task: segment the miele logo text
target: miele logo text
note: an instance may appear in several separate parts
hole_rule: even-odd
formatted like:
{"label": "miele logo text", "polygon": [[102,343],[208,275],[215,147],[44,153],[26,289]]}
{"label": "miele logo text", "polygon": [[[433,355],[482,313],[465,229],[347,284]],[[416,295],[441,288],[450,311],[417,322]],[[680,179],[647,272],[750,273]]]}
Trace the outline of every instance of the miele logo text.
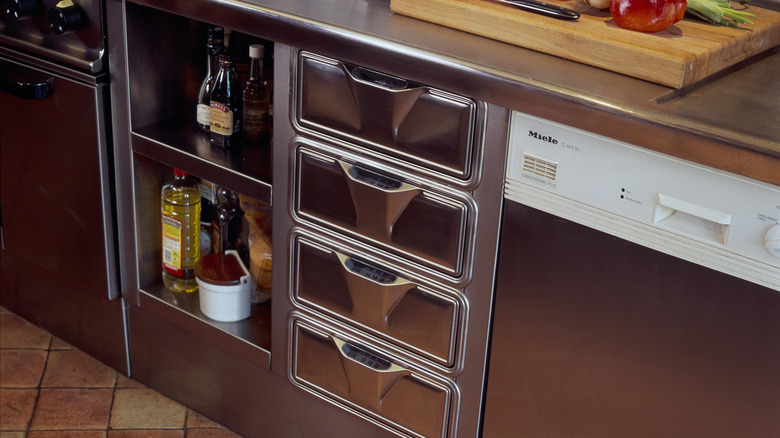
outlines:
{"label": "miele logo text", "polygon": [[546,136],[534,131],[530,130],[529,131],[528,133],[529,137],[530,137],[556,145],[558,144],[558,140],[550,136]]}

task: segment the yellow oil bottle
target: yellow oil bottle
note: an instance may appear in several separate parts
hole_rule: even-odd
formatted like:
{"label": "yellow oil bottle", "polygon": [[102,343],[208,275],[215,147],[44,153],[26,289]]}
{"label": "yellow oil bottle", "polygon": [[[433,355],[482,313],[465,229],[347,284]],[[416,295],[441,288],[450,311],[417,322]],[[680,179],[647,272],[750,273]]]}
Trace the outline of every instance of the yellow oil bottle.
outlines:
{"label": "yellow oil bottle", "polygon": [[198,287],[195,277],[195,265],[200,256],[200,227],[201,197],[198,182],[183,170],[174,169],[175,178],[163,185],[161,192],[162,244],[162,279],[166,288],[175,292],[191,293],[197,291]]}

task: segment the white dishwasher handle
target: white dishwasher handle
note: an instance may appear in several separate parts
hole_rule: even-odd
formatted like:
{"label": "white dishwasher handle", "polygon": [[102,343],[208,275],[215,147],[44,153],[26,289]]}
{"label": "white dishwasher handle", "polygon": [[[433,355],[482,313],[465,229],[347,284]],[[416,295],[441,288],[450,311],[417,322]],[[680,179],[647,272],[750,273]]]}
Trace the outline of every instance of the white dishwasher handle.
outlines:
{"label": "white dishwasher handle", "polygon": [[730,214],[724,213],[702,206],[659,193],[657,197],[653,218],[653,223],[659,226],[695,237],[722,245],[726,244],[732,218]]}

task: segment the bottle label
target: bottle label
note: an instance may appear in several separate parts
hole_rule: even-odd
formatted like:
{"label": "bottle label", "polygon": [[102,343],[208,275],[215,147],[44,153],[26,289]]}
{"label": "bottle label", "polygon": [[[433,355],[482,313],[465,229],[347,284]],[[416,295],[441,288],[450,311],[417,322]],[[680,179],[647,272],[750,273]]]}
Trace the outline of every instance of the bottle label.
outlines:
{"label": "bottle label", "polygon": [[245,136],[254,141],[258,140],[259,137],[267,132],[269,119],[268,109],[261,106],[245,103],[244,112],[244,127],[243,127]]}
{"label": "bottle label", "polygon": [[206,125],[206,126],[210,125],[211,116],[210,114],[211,110],[209,105],[203,104],[197,104],[197,122],[202,125]]}
{"label": "bottle label", "polygon": [[233,134],[233,113],[229,107],[221,103],[212,101],[210,107],[211,131],[218,134],[229,136]]}
{"label": "bottle label", "polygon": [[199,184],[199,189],[201,197],[212,203],[217,203],[217,185],[206,180],[202,180]]}
{"label": "bottle label", "polygon": [[163,269],[170,274],[179,277],[183,276],[182,261],[182,239],[183,225],[181,221],[167,215],[163,214],[162,219],[162,231]]}

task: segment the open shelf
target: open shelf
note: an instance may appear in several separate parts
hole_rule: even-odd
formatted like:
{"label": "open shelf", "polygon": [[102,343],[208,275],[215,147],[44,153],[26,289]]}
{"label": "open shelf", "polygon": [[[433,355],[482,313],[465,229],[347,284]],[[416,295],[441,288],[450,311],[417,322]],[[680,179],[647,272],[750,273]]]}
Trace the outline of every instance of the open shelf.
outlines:
{"label": "open shelf", "polygon": [[[250,317],[241,321],[229,323],[212,320],[200,311],[198,293],[186,294],[167,291],[161,280],[161,251],[160,188],[173,177],[173,168],[180,169],[203,181],[225,188],[266,205],[273,205],[273,179],[271,146],[246,144],[226,150],[212,145],[208,133],[201,132],[196,125],[196,108],[197,96],[207,69],[206,35],[209,23],[195,19],[173,14],[151,7],[128,3],[126,9],[128,46],[127,51],[130,123],[130,139],[133,163],[136,255],[138,262],[137,281],[130,302],[167,323],[187,331],[204,344],[212,344],[265,370],[271,370],[272,330],[272,302],[252,305]],[[248,54],[248,45],[258,43],[265,45],[269,64],[272,69],[273,42],[233,30],[231,44],[234,51]],[[206,365],[210,358],[198,357]],[[161,40],[175,43],[160,44]]]}
{"label": "open shelf", "polygon": [[230,150],[224,150],[211,145],[208,134],[200,132],[195,126],[193,113],[155,123],[133,131],[132,138],[134,152],[169,166],[180,168],[210,181],[217,181],[221,185],[272,206],[272,159],[270,146],[247,145]]}
{"label": "open shelf", "polygon": [[235,322],[221,322],[210,319],[200,311],[198,293],[185,294],[168,291],[160,281],[143,287],[140,294],[140,307],[196,335],[201,338],[267,369],[270,369],[271,349],[271,301],[252,305],[250,317],[244,320]]}

